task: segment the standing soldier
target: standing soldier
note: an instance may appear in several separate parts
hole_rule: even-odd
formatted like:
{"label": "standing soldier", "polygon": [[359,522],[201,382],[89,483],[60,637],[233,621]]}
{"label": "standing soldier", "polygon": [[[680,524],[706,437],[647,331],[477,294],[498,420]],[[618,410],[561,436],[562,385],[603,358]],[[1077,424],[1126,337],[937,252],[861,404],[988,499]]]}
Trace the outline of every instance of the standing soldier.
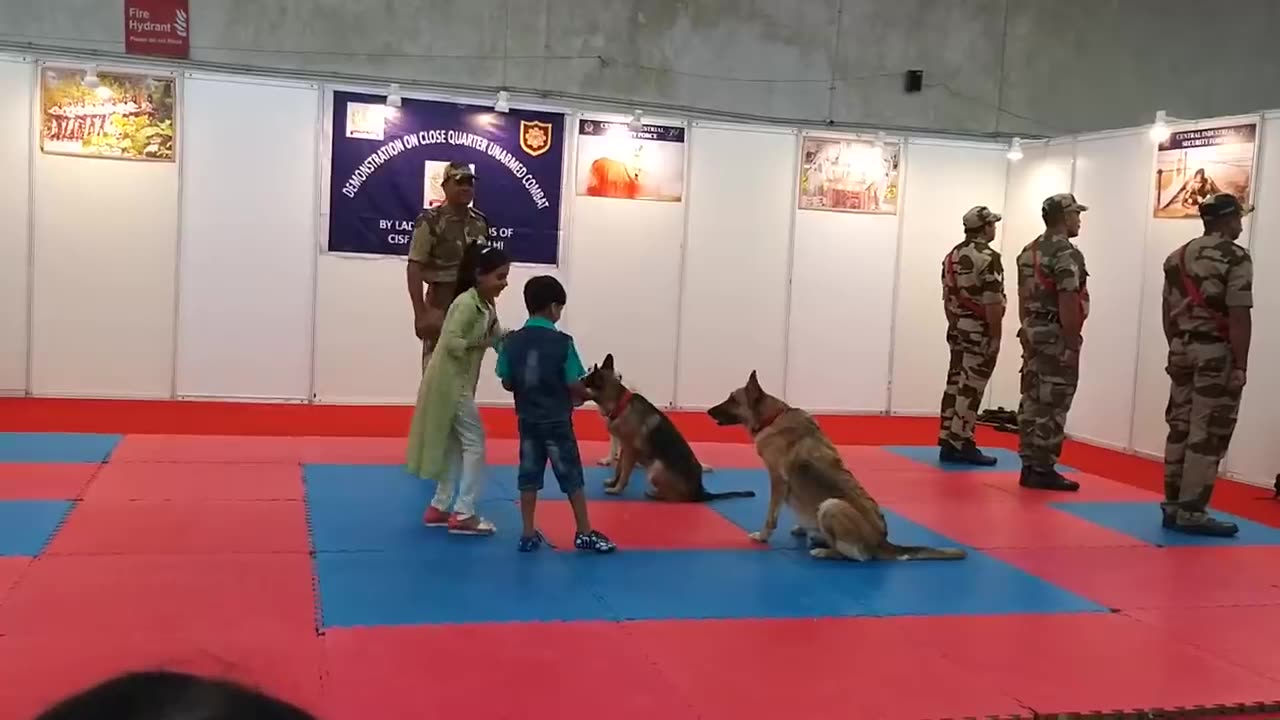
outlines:
{"label": "standing soldier", "polygon": [[1235,428],[1246,372],[1251,336],[1252,262],[1248,251],[1234,242],[1242,232],[1242,218],[1254,209],[1230,194],[1216,193],[1199,206],[1205,234],[1181,246],[1165,259],[1162,310],[1164,332],[1169,345],[1168,368],[1171,384],[1166,418],[1169,429],[1165,455],[1165,501],[1162,505],[1163,527],[1190,534],[1233,537],[1239,531],[1236,524],[1213,518],[1206,512],[1221,461],[1226,453]]}
{"label": "standing soldier", "polygon": [[[459,266],[466,246],[478,242],[486,242],[489,235],[488,222],[484,215],[473,208],[475,176],[469,165],[461,162],[450,162],[445,171],[442,185],[446,199],[443,205],[423,210],[416,220],[408,255],[407,272],[408,289],[413,308],[416,336],[423,341],[422,366],[424,370],[442,327],[445,314],[455,297],[455,285]],[[424,297],[423,286],[425,282],[427,288]]]}
{"label": "standing soldier", "polygon": [[999,252],[990,246],[1002,217],[985,206],[976,206],[963,215],[965,238],[944,257],[942,270],[943,304],[948,322],[947,341],[951,349],[946,389],[942,401],[939,440],[941,462],[987,466],[995,465],[998,460],[982,453],[975,444],[974,435],[978,410],[988,382],[994,370],[1000,347],[1006,301],[1002,260]]}
{"label": "standing soldier", "polygon": [[1079,235],[1082,213],[1089,210],[1071,194],[1056,194],[1042,202],[1042,218],[1047,230],[1025,247],[1017,257],[1020,325],[1019,336],[1023,351],[1021,375],[1022,396],[1018,413],[1022,469],[1020,485],[1032,489],[1077,491],[1080,484],[1061,475],[1056,468],[1065,437],[1065,423],[1077,389],[1083,325],[1089,313],[1088,274],[1082,252],[1070,240]]}

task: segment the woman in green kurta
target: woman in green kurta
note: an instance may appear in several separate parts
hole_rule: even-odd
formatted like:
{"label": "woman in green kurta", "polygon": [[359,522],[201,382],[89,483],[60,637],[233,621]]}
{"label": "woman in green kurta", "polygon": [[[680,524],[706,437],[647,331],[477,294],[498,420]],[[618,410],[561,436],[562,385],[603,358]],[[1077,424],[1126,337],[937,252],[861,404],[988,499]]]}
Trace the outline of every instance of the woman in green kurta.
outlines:
{"label": "woman in green kurta", "polygon": [[[495,300],[507,285],[510,261],[502,250],[477,244],[468,247],[458,272],[458,294],[446,313],[437,350],[432,354],[421,381],[409,437],[407,468],[416,476],[437,481],[436,493],[423,518],[427,527],[448,527],[450,534],[493,535],[495,526],[475,513],[475,502],[483,481],[485,469],[485,435],[474,398],[484,352],[499,343],[504,333],[497,317]],[[455,489],[459,492],[456,503],[452,503]]]}

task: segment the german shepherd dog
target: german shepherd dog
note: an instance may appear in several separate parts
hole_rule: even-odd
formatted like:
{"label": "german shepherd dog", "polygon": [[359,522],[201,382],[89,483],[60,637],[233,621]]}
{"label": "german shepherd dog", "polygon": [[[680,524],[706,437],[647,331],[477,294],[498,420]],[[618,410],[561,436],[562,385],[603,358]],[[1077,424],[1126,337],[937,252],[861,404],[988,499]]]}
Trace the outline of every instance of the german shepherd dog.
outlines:
{"label": "german shepherd dog", "polygon": [[708,492],[703,485],[703,467],[690,446],[667,416],[643,396],[626,388],[614,368],[614,357],[609,353],[601,365],[592,368],[583,381],[604,415],[610,435],[618,440],[620,450],[612,481],[605,485],[607,493],[617,495],[624,491],[636,464],[646,468],[651,487],[645,494],[651,499],[672,502],[703,502],[722,498],[755,497],[754,491]]}
{"label": "german shepherd dog", "polygon": [[875,560],[952,560],[965,558],[967,553],[962,549],[899,546],[889,541],[886,521],[878,505],[846,467],[837,450],[810,415],[763,391],[754,370],[744,386],[732,392],[726,400],[707,411],[720,426],[743,425],[748,429],[770,476],[770,497],[763,530],[749,534],[756,542],[767,543],[776,528],[782,503],[786,502],[799,518],[799,525],[791,531],[793,536],[809,536],[811,556],[824,559]]}

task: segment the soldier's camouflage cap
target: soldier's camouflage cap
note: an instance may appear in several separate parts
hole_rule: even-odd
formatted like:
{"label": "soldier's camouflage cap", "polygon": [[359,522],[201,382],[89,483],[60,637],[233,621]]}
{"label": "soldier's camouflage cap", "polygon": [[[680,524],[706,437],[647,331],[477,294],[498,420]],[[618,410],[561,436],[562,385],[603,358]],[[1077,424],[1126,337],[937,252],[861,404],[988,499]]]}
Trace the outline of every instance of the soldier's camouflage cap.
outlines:
{"label": "soldier's camouflage cap", "polygon": [[1251,213],[1254,208],[1252,204],[1241,202],[1239,198],[1229,193],[1217,193],[1200,204],[1199,211],[1202,219],[1215,219],[1227,216],[1234,213],[1239,213],[1242,217]]}
{"label": "soldier's camouflage cap", "polygon": [[474,179],[475,175],[469,164],[460,162],[450,162],[444,172],[443,181],[455,180]]}
{"label": "soldier's camouflage cap", "polygon": [[992,211],[986,206],[975,206],[966,212],[963,217],[963,225],[965,230],[974,230],[979,229],[991,223],[997,223],[1002,220],[1002,216]]}
{"label": "soldier's camouflage cap", "polygon": [[1042,212],[1062,212],[1062,213],[1075,211],[1080,212],[1084,212],[1088,210],[1088,206],[1081,204],[1072,193],[1059,193],[1051,196],[1045,199],[1042,204]]}

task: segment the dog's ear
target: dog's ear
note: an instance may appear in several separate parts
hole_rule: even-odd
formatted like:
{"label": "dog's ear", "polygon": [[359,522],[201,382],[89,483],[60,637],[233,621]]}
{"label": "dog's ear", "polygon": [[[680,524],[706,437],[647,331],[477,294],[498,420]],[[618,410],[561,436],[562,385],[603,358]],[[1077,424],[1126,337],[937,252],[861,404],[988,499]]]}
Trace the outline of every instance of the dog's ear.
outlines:
{"label": "dog's ear", "polygon": [[612,372],[614,368],[614,359],[611,353],[607,354],[602,366],[601,366],[604,370]]}
{"label": "dog's ear", "polygon": [[757,402],[764,396],[764,392],[758,380],[757,372],[753,370],[750,375],[745,386],[745,390],[748,401],[753,404]]}

